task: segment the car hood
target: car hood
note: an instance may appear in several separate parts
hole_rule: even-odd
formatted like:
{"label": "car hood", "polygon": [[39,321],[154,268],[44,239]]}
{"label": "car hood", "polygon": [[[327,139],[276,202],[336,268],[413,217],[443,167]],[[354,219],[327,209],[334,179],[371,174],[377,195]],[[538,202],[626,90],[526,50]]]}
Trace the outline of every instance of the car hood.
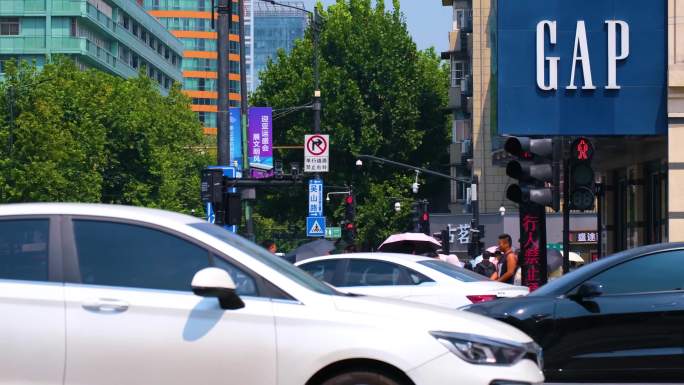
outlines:
{"label": "car hood", "polygon": [[398,327],[405,325],[412,327],[421,326],[427,331],[442,331],[475,334],[492,338],[522,343],[527,343],[532,341],[531,337],[513,327],[501,322],[475,314],[457,310],[450,310],[439,307],[392,299],[368,296],[360,297],[337,297],[333,300],[338,311],[367,315],[378,318],[377,322]]}

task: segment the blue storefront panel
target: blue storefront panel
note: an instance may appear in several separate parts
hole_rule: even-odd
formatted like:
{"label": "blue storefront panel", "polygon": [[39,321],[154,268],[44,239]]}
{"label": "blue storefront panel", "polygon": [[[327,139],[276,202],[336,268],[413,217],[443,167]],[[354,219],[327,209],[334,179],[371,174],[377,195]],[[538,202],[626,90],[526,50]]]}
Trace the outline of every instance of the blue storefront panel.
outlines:
{"label": "blue storefront panel", "polygon": [[[499,133],[509,135],[658,135],[667,133],[667,60],[666,1],[658,0],[647,2],[632,0],[498,0],[497,8],[498,116]],[[545,26],[543,34],[544,85],[548,86],[551,70],[549,61],[558,58],[557,89],[545,91],[538,86],[537,25],[543,21],[555,22],[556,44],[551,43],[551,26]],[[617,25],[615,37],[615,56],[622,56],[622,39],[629,39],[629,53],[626,58],[615,60],[616,80],[621,89],[607,89],[609,68],[609,28],[606,21],[619,21],[627,24],[629,32]],[[583,89],[585,82],[582,61],[573,59],[575,53],[576,33],[580,21],[584,22],[588,56],[594,89]],[[573,64],[576,63],[574,84],[578,89],[569,89]]]}

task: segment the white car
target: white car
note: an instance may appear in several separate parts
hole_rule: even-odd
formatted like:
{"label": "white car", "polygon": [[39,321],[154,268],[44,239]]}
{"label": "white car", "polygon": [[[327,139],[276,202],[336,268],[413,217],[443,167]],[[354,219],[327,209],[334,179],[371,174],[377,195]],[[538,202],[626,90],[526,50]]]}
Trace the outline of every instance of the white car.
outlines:
{"label": "white car", "polygon": [[343,294],[243,238],[193,217],[157,210],[109,205],[62,204],[0,205],[0,384],[83,385],[223,384],[258,385],[400,385],[542,383],[540,349],[527,335],[508,325],[477,315],[389,300]]}
{"label": "white car", "polygon": [[393,298],[440,306],[454,309],[474,303],[483,302],[499,298],[523,296],[529,294],[529,288],[492,281],[478,274],[437,259],[413,255],[381,253],[357,253],[336,255],[313,258],[298,262],[296,265],[315,277],[343,290],[353,293]]}

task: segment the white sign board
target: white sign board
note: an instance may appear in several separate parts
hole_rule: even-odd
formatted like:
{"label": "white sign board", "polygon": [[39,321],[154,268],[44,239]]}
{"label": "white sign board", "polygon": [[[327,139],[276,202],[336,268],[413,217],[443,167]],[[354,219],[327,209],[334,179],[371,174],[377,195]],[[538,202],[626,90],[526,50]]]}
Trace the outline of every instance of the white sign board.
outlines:
{"label": "white sign board", "polygon": [[305,151],[304,172],[314,173],[319,172],[329,172],[329,135],[324,135],[316,134],[314,135],[305,135]]}

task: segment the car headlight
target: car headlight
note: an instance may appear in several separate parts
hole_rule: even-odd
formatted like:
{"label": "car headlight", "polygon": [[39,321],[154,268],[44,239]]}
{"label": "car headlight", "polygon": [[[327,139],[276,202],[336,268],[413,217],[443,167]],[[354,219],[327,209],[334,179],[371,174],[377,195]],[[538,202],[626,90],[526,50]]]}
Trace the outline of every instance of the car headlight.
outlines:
{"label": "car headlight", "polygon": [[486,365],[497,365],[508,366],[513,365],[523,359],[528,358],[542,367],[543,366],[541,349],[535,342],[525,344],[508,341],[502,341],[476,335],[437,331],[430,334],[434,337],[453,353],[465,361],[473,364]]}

